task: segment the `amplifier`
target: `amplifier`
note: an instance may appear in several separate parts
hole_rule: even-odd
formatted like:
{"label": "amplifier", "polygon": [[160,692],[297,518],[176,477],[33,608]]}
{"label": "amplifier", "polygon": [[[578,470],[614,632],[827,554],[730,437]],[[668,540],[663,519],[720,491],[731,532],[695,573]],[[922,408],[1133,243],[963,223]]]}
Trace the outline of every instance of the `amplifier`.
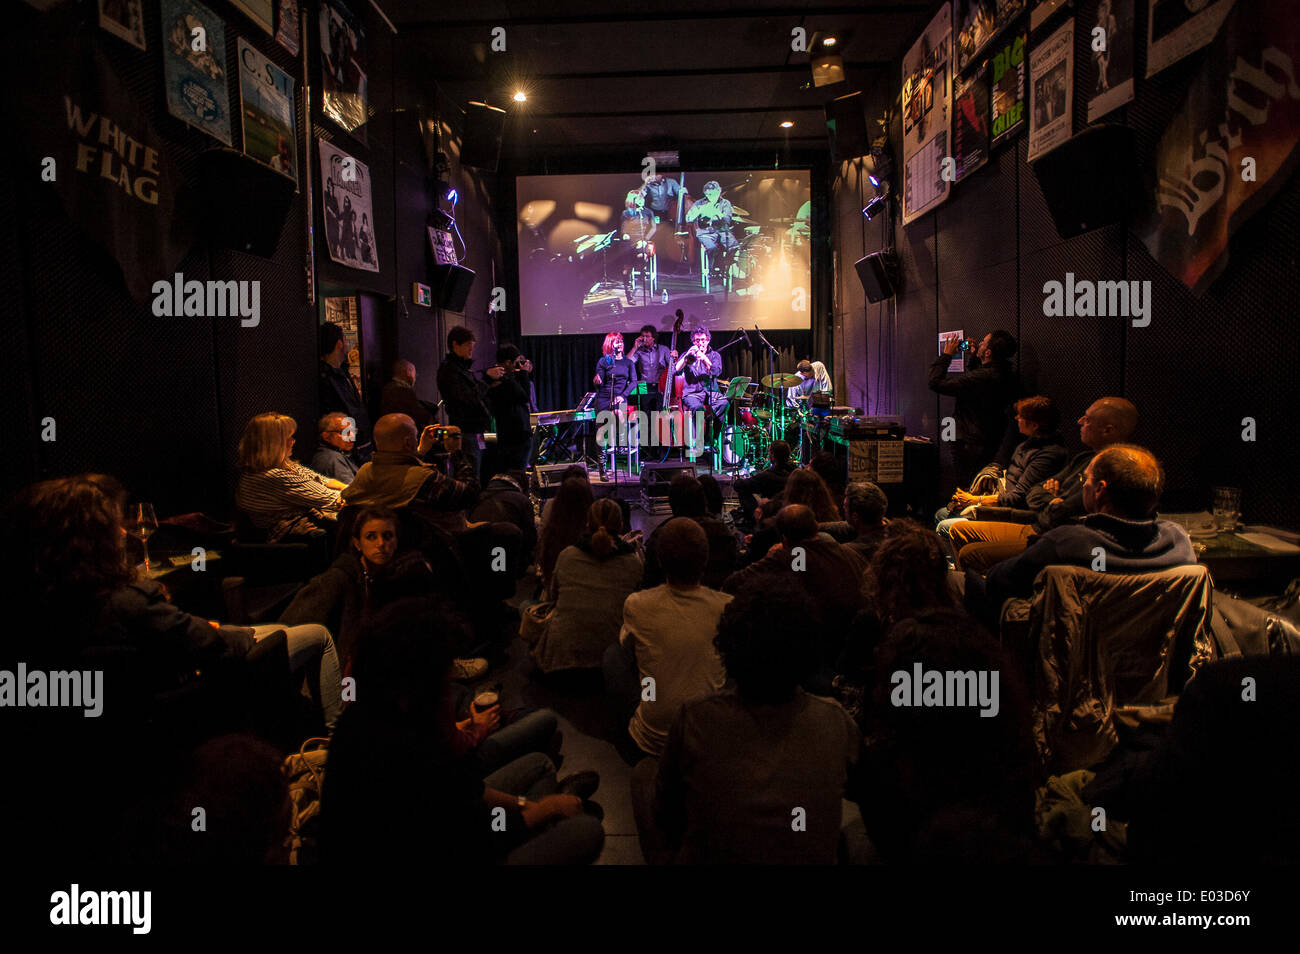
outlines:
{"label": "amplifier", "polygon": [[533,472],[532,488],[537,495],[543,498],[554,496],[562,480],[564,471],[573,465],[572,461],[567,463],[539,464],[534,465]]}
{"label": "amplifier", "polygon": [[829,427],[831,436],[846,439],[902,439],[905,435],[905,428],[900,417],[888,416],[861,417],[850,415],[831,417]]}
{"label": "amplifier", "polygon": [[697,476],[695,463],[690,462],[676,461],[672,462],[654,462],[643,464],[640,476],[643,498],[648,497],[652,498],[667,497],[669,486],[674,477],[682,473]]}

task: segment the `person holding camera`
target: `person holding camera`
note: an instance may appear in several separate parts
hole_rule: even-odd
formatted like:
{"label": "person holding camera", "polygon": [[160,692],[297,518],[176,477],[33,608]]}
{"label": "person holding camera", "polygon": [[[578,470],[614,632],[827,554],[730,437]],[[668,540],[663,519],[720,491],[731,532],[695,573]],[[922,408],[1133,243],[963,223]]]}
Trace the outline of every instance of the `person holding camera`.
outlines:
{"label": "person holding camera", "polygon": [[999,329],[985,336],[974,348],[967,351],[966,361],[976,366],[959,375],[949,374],[949,365],[964,343],[955,337],[945,341],[943,351],[929,369],[929,388],[937,393],[955,397],[956,442],[953,453],[958,485],[966,486],[984,466],[996,462],[1004,468],[1008,462],[1015,438],[1008,434],[1010,419],[1008,409],[1018,395],[1018,388],[1011,360],[1018,348],[1016,340],[1009,332]]}
{"label": "person holding camera", "polygon": [[480,380],[473,371],[472,358],[476,338],[472,331],[464,326],[456,325],[447,334],[448,353],[438,372],[437,378],[438,390],[447,412],[449,423],[458,427],[463,439],[464,453],[472,460],[474,476],[478,477],[484,443],[483,434],[490,429],[491,415],[485,402],[485,397],[491,382],[500,379],[505,372],[495,365],[484,370],[485,380]]}
{"label": "person holding camera", "polygon": [[509,343],[499,348],[496,355],[497,366],[504,373],[490,384],[486,399],[496,423],[498,461],[496,470],[529,470],[532,445],[530,386],[533,363],[519,352],[518,347]]}

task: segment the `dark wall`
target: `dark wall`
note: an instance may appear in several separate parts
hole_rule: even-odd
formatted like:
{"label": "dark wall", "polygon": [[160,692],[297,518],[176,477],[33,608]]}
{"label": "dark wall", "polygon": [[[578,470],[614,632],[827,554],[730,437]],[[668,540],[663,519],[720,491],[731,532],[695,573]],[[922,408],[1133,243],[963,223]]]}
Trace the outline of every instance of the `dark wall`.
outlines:
{"label": "dark wall", "polygon": [[[156,318],[149,301],[132,301],[111,258],[88,242],[47,192],[31,185],[38,173],[4,150],[5,187],[0,191],[0,285],[9,295],[8,343],[12,360],[2,388],[7,408],[26,423],[8,450],[4,495],[35,479],[89,470],[116,474],[138,499],[155,502],[160,516],[192,509],[226,515],[234,492],[234,449],[246,420],[260,411],[281,410],[298,420],[298,459],[310,457],[317,414],[316,333],[322,307],[308,299],[305,190],[295,196],[270,259],[232,251],[200,237],[177,269],[188,279],[255,280],[261,283],[261,323],[244,329],[237,318]],[[445,323],[462,319],[410,303],[412,282],[429,282],[427,161],[418,117],[421,107],[443,119],[445,142],[462,195],[459,225],[469,247],[468,264],[480,273],[466,311],[486,314],[491,256],[498,255],[486,185],[459,169],[455,157],[460,115],[454,103],[438,103],[436,90],[394,82],[399,72],[399,41],[364,1],[350,4],[366,29],[370,104],[364,144],[321,117],[315,4],[303,6],[310,24],[308,49],[293,57],[226,0],[204,0],[226,23],[228,83],[235,146],[239,145],[237,38],[242,36],[298,82],[299,169],[310,162],[315,193],[316,280],[319,293],[361,296],[366,395],[376,398],[393,358],[400,354],[417,362],[421,396],[436,401],[435,375]],[[186,182],[197,185],[198,155],[218,142],[168,115],[164,96],[158,0],[144,0],[148,50],[142,52],[97,28],[94,0],[74,0],[69,7],[96,40],[163,140]],[[317,137],[334,143],[370,167],[379,272],[358,271],[330,262],[324,240]],[[44,15],[19,3],[13,12],[15,37],[30,36]],[[308,57],[315,127],[307,145],[302,86],[303,55]],[[57,441],[40,440],[40,421],[55,417]],[[480,340],[490,336],[483,322],[477,323]],[[249,219],[265,214],[249,202]]]}
{"label": "dark wall", "polygon": [[[1273,200],[1233,237],[1228,268],[1201,299],[1193,295],[1151,258],[1142,242],[1128,233],[1128,221],[1063,241],[1056,233],[1036,178],[1027,163],[1027,138],[1023,132],[984,167],[955,186],[946,204],[893,234],[904,276],[896,306],[858,304],[847,310],[846,323],[860,323],[862,344],[846,356],[842,371],[851,389],[865,387],[873,411],[903,414],[909,433],[937,438],[952,401],[929,392],[925,372],[937,353],[937,332],[961,327],[971,339],[1004,327],[1020,340],[1019,371],[1024,392],[1053,396],[1067,422],[1074,422],[1091,401],[1108,393],[1127,397],[1137,405],[1142,421],[1134,440],[1153,449],[1168,470],[1165,510],[1208,510],[1213,485],[1241,486],[1245,520],[1300,527],[1300,503],[1288,487],[1300,464],[1293,370],[1300,353],[1292,316],[1300,291],[1296,260],[1300,228],[1300,178],[1292,177]],[[1043,315],[1043,282],[1064,280],[1067,270],[1082,280],[1151,280],[1154,305],[1150,327],[1136,328],[1123,318],[1050,318]],[[1140,170],[1151,168],[1154,149],[1204,56],[1203,51],[1144,81],[1144,49],[1139,49],[1135,102],[1103,118],[1135,129]],[[840,290],[852,292],[858,278],[843,265],[880,246],[879,232],[853,246],[862,204],[861,186],[850,175],[835,182]],[[1076,132],[1086,124],[1086,92],[1094,84],[1084,31],[1076,30]],[[1242,442],[1242,418],[1257,420],[1258,441]],[[946,486],[954,482],[949,445],[940,445]],[[890,140],[899,149],[902,123],[894,122]],[[1073,423],[1064,428],[1068,441],[1080,448]],[[896,111],[898,73],[895,69],[892,90]],[[1082,20],[1096,4],[1085,1]]]}

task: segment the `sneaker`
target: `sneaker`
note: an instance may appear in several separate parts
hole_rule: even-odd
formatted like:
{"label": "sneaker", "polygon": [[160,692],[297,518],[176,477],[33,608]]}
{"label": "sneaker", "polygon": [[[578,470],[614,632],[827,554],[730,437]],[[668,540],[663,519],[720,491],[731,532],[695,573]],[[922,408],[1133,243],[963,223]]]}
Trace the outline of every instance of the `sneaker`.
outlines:
{"label": "sneaker", "polygon": [[585,801],[589,799],[599,787],[600,779],[598,773],[591,771],[581,771],[557,781],[557,794],[575,795]]}
{"label": "sneaker", "polygon": [[452,678],[459,681],[472,681],[482,678],[489,670],[488,661],[484,658],[454,659]]}

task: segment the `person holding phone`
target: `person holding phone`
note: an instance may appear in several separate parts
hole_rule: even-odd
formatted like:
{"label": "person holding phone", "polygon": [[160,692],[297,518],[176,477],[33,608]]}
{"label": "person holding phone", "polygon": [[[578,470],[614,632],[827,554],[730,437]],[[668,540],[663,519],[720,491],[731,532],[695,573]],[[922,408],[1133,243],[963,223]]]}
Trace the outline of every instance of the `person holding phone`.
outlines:
{"label": "person holding phone", "polygon": [[464,326],[456,325],[449,330],[447,337],[448,353],[438,371],[437,384],[450,423],[458,427],[463,437],[463,448],[473,465],[473,476],[478,479],[484,442],[483,434],[491,428],[491,413],[485,401],[487,389],[504,375],[503,369],[495,365],[486,369],[481,380],[474,372],[472,359],[476,338],[472,331]]}
{"label": "person holding phone", "polygon": [[999,329],[985,336],[973,350],[975,367],[955,375],[949,373],[949,366],[962,344],[956,337],[946,340],[942,352],[929,369],[929,388],[937,393],[955,397],[956,443],[953,450],[958,485],[967,485],[983,467],[994,462],[1005,468],[1016,441],[1015,433],[1008,433],[1011,424],[1008,410],[1019,394],[1011,359],[1019,348],[1016,339],[1009,332]]}

